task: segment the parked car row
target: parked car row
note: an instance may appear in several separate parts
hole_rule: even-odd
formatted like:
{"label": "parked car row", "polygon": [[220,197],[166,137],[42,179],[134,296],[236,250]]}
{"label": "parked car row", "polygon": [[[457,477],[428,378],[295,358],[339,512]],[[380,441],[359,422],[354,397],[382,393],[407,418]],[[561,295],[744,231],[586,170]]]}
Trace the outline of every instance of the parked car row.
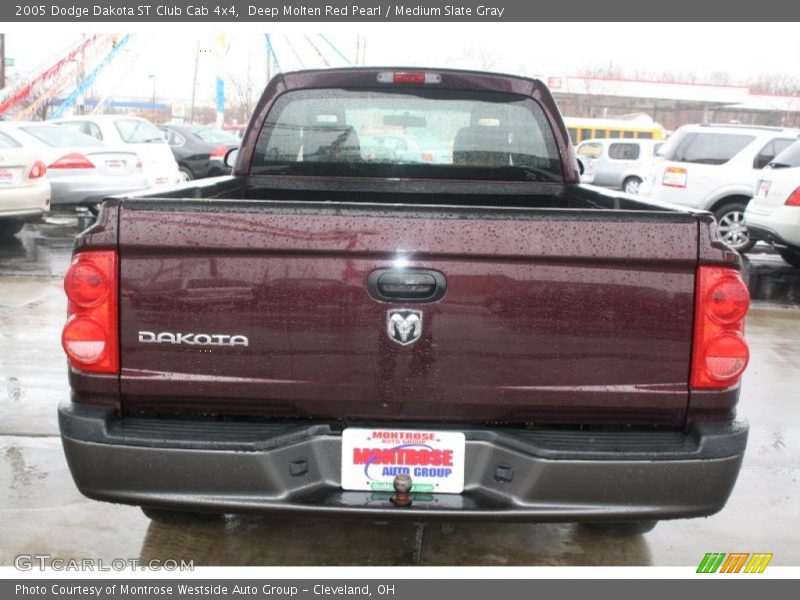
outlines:
{"label": "parked car row", "polygon": [[41,219],[52,207],[81,206],[94,210],[97,204],[110,195],[144,191],[177,184],[192,179],[226,174],[231,170],[222,164],[225,154],[240,143],[235,136],[212,127],[168,125],[157,127],[145,119],[121,115],[86,115],[57,119],[45,122],[0,122],[0,237],[16,235],[27,222]]}
{"label": "parked car row", "polygon": [[747,252],[757,242],[749,235],[744,223],[744,214],[748,203],[754,194],[754,184],[760,171],[776,158],[778,154],[796,141],[800,133],[799,129],[734,125],[688,125],[680,128],[666,141],[652,167],[649,175],[639,194],[661,201],[708,210],[714,214],[718,222],[720,235],[727,244],[740,252]]}
{"label": "parked car row", "polygon": [[581,182],[613,188],[659,201],[708,210],[716,216],[720,237],[738,252],[748,252],[759,239],[772,244],[788,263],[800,267],[800,167],[800,129],[758,126],[702,124],[682,126],[664,142],[642,139],[598,139],[581,142],[575,150],[582,169]]}

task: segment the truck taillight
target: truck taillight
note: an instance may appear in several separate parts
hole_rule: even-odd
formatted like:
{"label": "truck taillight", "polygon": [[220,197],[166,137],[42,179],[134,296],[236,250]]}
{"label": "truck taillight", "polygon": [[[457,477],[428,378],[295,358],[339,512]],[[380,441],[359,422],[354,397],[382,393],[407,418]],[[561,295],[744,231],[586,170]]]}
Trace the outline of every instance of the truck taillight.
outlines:
{"label": "truck taillight", "polygon": [[800,207],[800,187],[796,188],[785,202],[785,206],[795,206]]}
{"label": "truck taillight", "polygon": [[686,169],[678,167],[667,167],[664,172],[662,180],[662,185],[668,187],[685,188],[687,184],[688,173]]}
{"label": "truck taillight", "polygon": [[697,389],[721,389],[735,384],[746,368],[749,358],[749,350],[743,335],[744,321],[749,305],[749,293],[738,272],[730,268],[710,266],[700,266],[696,275],[696,289],[695,318],[691,372],[691,387]]}
{"label": "truck taillight", "polygon": [[67,355],[70,366],[81,371],[97,373],[117,373],[119,369],[119,360],[117,314],[118,301],[117,294],[117,256],[115,251],[95,250],[78,253],[75,257],[65,277],[64,286],[68,300],[67,321],[62,334],[62,345]]}

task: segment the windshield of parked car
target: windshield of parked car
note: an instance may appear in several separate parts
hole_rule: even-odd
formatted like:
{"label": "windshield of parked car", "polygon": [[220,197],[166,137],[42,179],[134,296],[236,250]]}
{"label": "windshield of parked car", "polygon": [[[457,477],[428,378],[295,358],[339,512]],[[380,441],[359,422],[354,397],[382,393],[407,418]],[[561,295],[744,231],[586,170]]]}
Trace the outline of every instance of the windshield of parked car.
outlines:
{"label": "windshield of parked car", "polygon": [[793,144],[778,154],[769,164],[774,168],[795,168],[800,167],[800,141],[793,143]]}
{"label": "windshield of parked car", "polygon": [[147,121],[136,119],[121,119],[113,122],[123,142],[132,144],[145,143],[167,143],[164,134],[156,127]]}
{"label": "windshield of parked car", "polygon": [[735,156],[755,139],[754,135],[735,133],[724,133],[689,131],[679,131],[669,138],[660,149],[659,155],[670,161],[716,165],[723,165]]}
{"label": "windshield of parked car", "polygon": [[6,149],[13,148],[18,148],[22,145],[4,133],[0,132],[0,148]]}
{"label": "windshield of parked car", "polygon": [[103,143],[92,137],[72,130],[67,128],[54,125],[33,125],[20,127],[22,131],[51,147],[80,147],[103,146]]}
{"label": "windshield of parked car", "polygon": [[326,89],[289,91],[276,101],[259,135],[252,164],[252,174],[279,173],[305,175],[330,175],[550,181],[563,181],[560,159],[554,135],[540,105],[529,97],[499,93],[440,90],[356,90]]}
{"label": "windshield of parked car", "polygon": [[208,128],[194,131],[194,135],[202,141],[207,143],[230,144],[237,144],[241,141],[235,135],[215,128]]}

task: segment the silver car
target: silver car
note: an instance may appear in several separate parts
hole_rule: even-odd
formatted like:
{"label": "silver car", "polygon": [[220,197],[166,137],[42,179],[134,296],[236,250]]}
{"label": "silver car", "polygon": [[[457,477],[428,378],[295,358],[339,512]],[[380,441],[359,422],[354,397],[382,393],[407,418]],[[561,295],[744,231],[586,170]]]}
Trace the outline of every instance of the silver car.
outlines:
{"label": "silver car", "polygon": [[92,137],[50,124],[34,122],[0,122],[0,131],[16,141],[23,147],[36,149],[44,158],[47,169],[47,176],[51,186],[52,205],[83,205],[92,207],[108,196],[146,189],[148,185],[139,156],[134,152],[109,146]]}
{"label": "silver car", "polygon": [[598,139],[583,141],[576,149],[578,160],[583,164],[582,182],[621,190],[631,194],[638,194],[640,184],[646,179],[649,165],[663,141],[657,140],[617,138],[615,139]]}

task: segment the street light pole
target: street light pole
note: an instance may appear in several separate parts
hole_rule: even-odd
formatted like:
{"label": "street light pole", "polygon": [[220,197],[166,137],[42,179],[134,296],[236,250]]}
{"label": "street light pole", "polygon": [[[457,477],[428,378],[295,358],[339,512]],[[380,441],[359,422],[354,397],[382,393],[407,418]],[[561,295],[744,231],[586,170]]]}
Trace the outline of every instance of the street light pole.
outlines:
{"label": "street light pole", "polygon": [[190,124],[194,124],[195,108],[196,89],[197,85],[198,65],[200,50],[200,41],[198,40],[197,42],[195,55],[194,70],[192,90],[191,100],[190,119]]}
{"label": "street light pole", "polygon": [[151,113],[151,118],[154,123],[155,121],[155,109],[156,87],[156,78],[154,74],[151,74],[147,76],[152,79],[152,90]]}

